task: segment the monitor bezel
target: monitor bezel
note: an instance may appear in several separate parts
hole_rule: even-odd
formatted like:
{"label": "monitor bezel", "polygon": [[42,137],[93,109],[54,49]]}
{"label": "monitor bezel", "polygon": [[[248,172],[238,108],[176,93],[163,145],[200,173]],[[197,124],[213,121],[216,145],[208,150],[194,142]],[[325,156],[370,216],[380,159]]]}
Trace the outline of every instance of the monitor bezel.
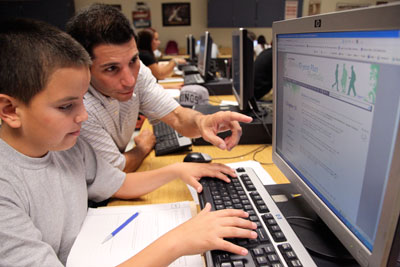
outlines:
{"label": "monitor bezel", "polygon": [[191,34],[190,34],[186,36],[186,47],[187,51],[186,51],[189,56],[189,60],[192,61],[194,61],[196,56],[195,55],[195,47],[196,41],[193,35]]}
{"label": "monitor bezel", "polygon": [[[210,34],[207,30],[204,35],[200,37],[200,43],[198,61],[198,66],[199,72],[203,77],[205,79],[207,78],[207,74],[209,70],[210,66],[211,55],[212,39]],[[204,37],[204,53],[202,56],[200,52],[201,50],[201,45],[202,45],[201,41]],[[204,63],[202,65],[204,66],[200,66],[200,62]]]}
{"label": "monitor bezel", "polygon": [[[254,54],[253,43],[248,36],[248,30],[244,28],[240,28],[232,32],[232,49],[234,49],[233,38],[235,37],[239,37],[239,70],[240,74],[239,81],[239,87],[237,91],[235,88],[235,83],[236,82],[232,81],[232,92],[238,102],[240,111],[244,113],[248,112],[250,109],[249,102],[254,96],[254,63],[253,56]],[[234,60],[234,51],[232,51],[232,79],[234,79],[235,67]]]}
{"label": "monitor bezel", "polygon": [[[398,126],[396,141],[394,147],[392,162],[389,173],[388,184],[383,203],[383,207],[381,217],[378,223],[378,228],[376,238],[372,252],[367,249],[359,240],[325,204],[296,174],[277,152],[276,147],[276,115],[274,111],[273,122],[273,146],[272,157],[273,161],[289,180],[300,192],[321,218],[360,264],[364,266],[386,266],[389,261],[389,256],[394,257],[399,253],[391,251],[392,244],[399,221],[400,205],[400,181],[399,177],[400,169],[400,130]],[[321,15],[318,15],[283,21],[273,22],[273,43],[277,44],[277,35],[282,34],[329,32],[388,30],[400,30],[400,3],[391,3],[389,4]],[[277,51],[278,45],[273,46],[273,88],[277,88]],[[274,93],[274,110],[276,110],[277,98],[278,93]]]}

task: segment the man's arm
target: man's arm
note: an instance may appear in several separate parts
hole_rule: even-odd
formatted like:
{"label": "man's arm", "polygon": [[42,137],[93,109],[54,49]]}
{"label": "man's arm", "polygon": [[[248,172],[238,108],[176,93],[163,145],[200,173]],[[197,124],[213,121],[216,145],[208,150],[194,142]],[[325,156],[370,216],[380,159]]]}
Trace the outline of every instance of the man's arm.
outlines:
{"label": "man's arm", "polygon": [[130,150],[123,153],[126,159],[125,168],[122,170],[125,172],[132,172],[138,169],[145,158],[151,151],[156,143],[156,139],[154,135],[151,131],[147,130],[143,130],[139,135],[134,138],[135,146]]}
{"label": "man's arm", "polygon": [[[225,149],[230,150],[237,145],[240,139],[242,132],[239,122],[248,123],[252,121],[252,118],[242,114],[228,111],[224,112],[219,112],[209,115],[204,115],[194,110],[186,108],[180,106],[162,118],[160,119],[164,122],[170,125],[180,133],[185,136],[193,138],[202,136],[207,141],[223,150]],[[220,132],[231,130],[232,134],[224,139],[224,140],[216,135]]]}

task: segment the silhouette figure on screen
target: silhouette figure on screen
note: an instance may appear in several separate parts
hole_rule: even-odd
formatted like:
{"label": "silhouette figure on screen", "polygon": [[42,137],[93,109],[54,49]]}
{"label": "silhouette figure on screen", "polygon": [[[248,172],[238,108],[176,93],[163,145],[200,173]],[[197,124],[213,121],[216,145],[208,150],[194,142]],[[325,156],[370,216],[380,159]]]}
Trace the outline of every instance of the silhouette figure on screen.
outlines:
{"label": "silhouette figure on screen", "polygon": [[336,85],[336,90],[339,91],[338,86],[338,74],[339,64],[336,64],[335,77],[335,82],[336,83],[332,84],[332,88],[334,88]]}
{"label": "silhouette figure on screen", "polygon": [[344,62],[343,64],[343,68],[341,82],[342,92],[344,93],[346,92],[347,80],[348,76],[346,66]]}
{"label": "silhouette figure on screen", "polygon": [[356,93],[354,84],[356,80],[356,74],[355,74],[353,66],[351,66],[351,74],[349,86],[348,90],[347,95],[350,95],[350,91],[353,91],[355,97],[356,95]]}

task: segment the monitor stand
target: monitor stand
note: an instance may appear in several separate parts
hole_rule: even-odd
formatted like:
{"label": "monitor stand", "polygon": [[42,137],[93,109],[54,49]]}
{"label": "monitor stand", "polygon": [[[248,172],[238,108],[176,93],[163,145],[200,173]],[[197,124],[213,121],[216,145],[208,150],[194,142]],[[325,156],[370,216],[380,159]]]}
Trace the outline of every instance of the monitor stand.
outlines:
{"label": "monitor stand", "polygon": [[265,187],[274,200],[284,216],[286,217],[288,222],[291,226],[318,266],[329,267],[348,267],[359,266],[358,264],[336,237],[312,209],[301,195],[299,195],[292,184],[275,184],[271,185],[266,185]]}
{"label": "monitor stand", "polygon": [[232,93],[232,82],[230,79],[224,78],[215,78],[208,80],[208,78],[202,86],[206,87],[209,92],[210,95],[231,95]]}
{"label": "monitor stand", "polygon": [[[242,128],[242,135],[239,141],[239,144],[272,144],[272,119],[273,121],[272,112],[272,103],[262,105],[258,105],[259,110],[257,116],[251,112],[245,115],[253,117],[253,121],[250,123],[239,123]],[[200,112],[204,114],[211,114],[215,113],[219,111],[231,111],[240,112],[238,106],[233,106],[229,105],[225,106],[203,105],[195,105],[193,109]],[[192,139],[193,145],[210,145],[210,143],[206,141],[201,137]],[[227,132],[218,133],[218,137],[224,138],[230,135],[232,131],[225,131]]]}
{"label": "monitor stand", "polygon": [[209,95],[231,95],[232,93],[232,82],[230,79],[221,77],[216,77],[214,73],[210,72],[207,72],[205,77],[202,78],[205,80],[205,84],[201,84],[208,89]]}

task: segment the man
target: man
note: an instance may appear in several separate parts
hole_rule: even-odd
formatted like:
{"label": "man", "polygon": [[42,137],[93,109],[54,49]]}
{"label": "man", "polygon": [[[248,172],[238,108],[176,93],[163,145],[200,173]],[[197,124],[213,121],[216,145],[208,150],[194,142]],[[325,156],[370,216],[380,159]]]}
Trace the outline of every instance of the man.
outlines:
{"label": "man", "polygon": [[[193,110],[181,107],[176,101],[168,96],[161,86],[157,84],[150,71],[139,59],[134,33],[126,17],[119,11],[111,6],[102,4],[94,4],[79,13],[68,22],[66,31],[82,44],[91,56],[93,63],[91,67],[91,84],[84,100],[90,118],[83,126],[82,135],[94,148],[101,155],[113,165],[127,172],[131,171],[138,167],[146,155],[142,153],[135,153],[134,150],[123,152],[127,145],[134,130],[139,111],[147,117],[152,124],[160,120],[170,125],[183,135],[190,137],[201,137],[220,148],[230,150],[237,145],[241,135],[241,128],[238,121],[249,123],[252,118],[241,114],[230,112],[221,112],[211,115],[203,115]],[[231,130],[233,134],[224,140],[217,136],[217,132]]]}

